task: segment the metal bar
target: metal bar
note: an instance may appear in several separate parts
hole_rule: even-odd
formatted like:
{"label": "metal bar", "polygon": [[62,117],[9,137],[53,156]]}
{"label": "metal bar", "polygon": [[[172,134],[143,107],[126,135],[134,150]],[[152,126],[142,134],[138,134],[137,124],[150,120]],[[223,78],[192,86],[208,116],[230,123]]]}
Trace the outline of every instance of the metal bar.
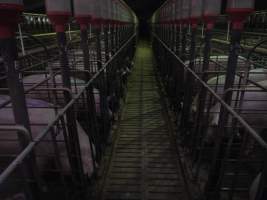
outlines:
{"label": "metal bar", "polygon": [[[88,36],[88,32],[85,28],[84,30],[81,30],[81,46],[83,53],[83,58],[84,70],[88,71],[89,72],[90,72],[90,60],[89,51]],[[90,76],[86,78],[87,82],[90,78]],[[89,75],[91,74],[87,74]]]}
{"label": "metal bar", "polygon": [[[69,142],[71,156],[69,154],[71,162],[70,163],[73,171],[73,175],[74,177],[81,185],[84,189],[84,184],[83,169],[82,165],[80,148],[77,129],[77,125],[75,120],[73,120],[73,116],[75,116],[75,115],[73,107],[72,105],[66,112],[68,131],[69,129],[70,144]],[[71,85],[70,74],[68,58],[67,53],[67,44],[66,33],[64,32],[59,32],[57,33],[57,37],[60,53],[60,62],[61,66],[62,80],[63,86],[70,89],[71,91]],[[64,97],[66,104],[70,102],[71,101],[71,97],[68,93],[64,93]]]}
{"label": "metal bar", "polygon": [[[210,190],[210,188],[215,188],[215,189],[211,194],[210,198],[214,198],[214,194],[218,194],[217,191],[220,184],[220,179],[219,179],[222,162],[216,158],[220,157],[219,156],[223,147],[222,146],[223,133],[225,125],[227,124],[228,116],[228,111],[224,108],[226,107],[221,107],[219,118],[219,122],[217,131],[215,131],[215,149],[213,154],[213,158],[207,184],[206,187],[206,191]],[[224,88],[224,92],[225,91],[233,87],[234,83],[237,65],[238,59],[238,55],[240,51],[241,31],[237,30],[233,30],[232,33],[230,50],[226,77]],[[228,91],[224,96],[224,100],[226,104],[231,105],[233,91]]]}
{"label": "metal bar", "polygon": [[[203,85],[201,85],[200,88],[200,92],[198,106],[197,114],[196,119],[196,126],[194,132],[194,141],[192,142],[192,146],[194,147],[198,141],[197,140],[198,137],[202,131],[203,126],[202,128],[201,120],[202,120],[204,116],[205,104],[207,102],[205,102],[207,94],[207,91]],[[210,55],[211,47],[211,43],[212,33],[211,29],[208,29],[208,27],[205,31],[205,46],[203,52],[203,65],[202,72],[204,72],[202,76],[202,78],[203,82],[207,83],[208,79],[208,77],[207,73],[205,73],[209,68]],[[196,157],[196,155],[193,156]],[[197,173],[196,176],[198,176]]]}
{"label": "metal bar", "polygon": [[222,106],[223,107],[235,118],[236,118],[239,123],[246,129],[251,136],[253,138],[258,142],[261,147],[267,151],[267,144],[251,126],[239,115],[226,103],[224,101],[219,95],[214,92],[212,88],[199,77],[196,73],[183,63],[183,61],[173,52],[169,49],[163,41],[162,41],[153,33],[154,36],[162,45],[170,54],[174,56],[179,63],[181,63],[182,67],[192,74],[197,81],[206,88],[206,89]]}
{"label": "metal bar", "polygon": [[22,52],[22,55],[25,56],[26,55],[25,50],[24,41],[22,35],[21,25],[19,23],[18,25],[19,35]]}
{"label": "metal bar", "polygon": [[186,59],[186,38],[187,40],[186,36],[187,30],[186,25],[182,25],[182,35],[181,50],[181,57],[184,62]]}
{"label": "metal bar", "polygon": [[104,24],[104,34],[105,48],[105,60],[108,61],[109,59],[109,52],[110,51],[109,44],[109,30],[108,30],[109,28],[109,24]]}
{"label": "metal bar", "polygon": [[[0,39],[1,54],[6,68],[7,76],[7,82],[9,90],[9,93],[13,107],[13,111],[14,117],[16,124],[23,126],[28,130],[31,137],[31,131],[28,112],[26,102],[22,80],[22,76],[19,72],[19,64],[17,60],[18,57],[17,52],[16,40],[13,38],[6,39]],[[23,166],[24,177],[37,178],[38,181],[37,174],[36,163],[34,158],[34,154],[31,154],[31,156]],[[27,184],[28,191],[28,195],[30,199],[34,199],[34,198],[38,199],[38,194],[40,191],[38,187],[39,183],[35,185],[33,184]],[[20,142],[21,149],[23,149],[30,143],[22,135],[18,133],[18,137]],[[32,197],[29,190],[32,190],[34,195]]]}
{"label": "metal bar", "polygon": [[[36,145],[38,145],[44,137],[48,134],[50,129],[57,123],[57,121],[61,119],[70,108],[71,107],[79,100],[87,88],[91,86],[97,77],[110,65],[113,60],[117,58],[117,57],[130,43],[136,36],[135,32],[128,40],[125,44],[121,46],[121,47],[105,65],[96,73],[79,93],[73,97],[73,98],[63,109],[59,111],[54,120],[50,122],[46,128],[33,140],[35,141],[30,142],[27,146],[11,163],[2,173],[0,176],[4,173],[6,177],[11,176],[10,175],[16,168],[19,163],[23,162],[28,155],[32,152]],[[0,183],[3,183],[6,179],[7,178],[0,178]]]}
{"label": "metal bar", "polygon": [[[7,126],[1,125],[0,128],[0,134],[2,134],[6,133],[1,131],[16,131],[19,136],[20,134],[20,137],[24,138],[27,143],[29,144],[31,140],[30,134],[31,135],[29,131],[23,126],[15,125],[17,126]],[[5,171],[4,172],[0,174],[0,185],[3,184],[3,181],[8,178],[9,174],[13,173],[11,172],[13,171],[7,170]],[[21,163],[19,162],[15,164],[17,165],[15,166],[21,165]]]}
{"label": "metal bar", "polygon": [[[194,82],[194,78],[191,73],[186,72],[186,78],[185,83],[186,83],[184,99],[184,104],[182,112],[181,126],[181,130],[184,131],[189,127],[189,122],[191,107],[192,101],[192,97]],[[194,64],[196,49],[196,28],[193,27],[191,33],[191,38],[190,57],[189,68],[194,71]]]}

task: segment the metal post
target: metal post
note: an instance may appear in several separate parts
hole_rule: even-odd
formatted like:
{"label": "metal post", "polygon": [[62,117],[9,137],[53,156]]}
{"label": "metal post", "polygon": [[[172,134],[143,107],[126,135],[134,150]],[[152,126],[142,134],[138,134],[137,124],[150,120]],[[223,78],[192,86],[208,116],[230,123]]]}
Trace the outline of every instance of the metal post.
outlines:
{"label": "metal post", "polygon": [[112,57],[112,47],[113,49],[112,44],[112,26],[109,22],[108,27],[108,32],[109,46],[109,56]]}
{"label": "metal post", "polygon": [[202,24],[201,37],[203,38],[204,37],[204,33],[205,25],[204,23]]}
{"label": "metal post", "polygon": [[[18,125],[25,127],[31,135],[31,132],[29,117],[27,108],[22,79],[22,77],[19,71],[19,65],[18,61],[16,38],[6,38],[4,39],[0,39],[1,55],[3,59],[6,70],[7,76],[7,84],[9,89],[9,93],[11,100],[15,122]],[[26,180],[34,180],[33,182],[29,183],[26,182],[26,189],[27,195],[29,199],[40,199],[39,179],[37,173],[36,163],[35,159],[34,154],[30,154],[32,155],[26,160],[26,164],[22,164],[23,171],[23,175]],[[24,137],[23,138],[23,134],[18,134],[18,137],[21,149],[26,148],[29,143],[28,139]],[[37,180],[37,185],[34,181]],[[32,139],[32,137],[30,134],[30,138]]]}
{"label": "metal post", "polygon": [[[74,178],[79,181],[77,182],[82,184],[82,188],[84,185],[83,169],[82,165],[80,147],[77,129],[77,124],[76,124],[74,108],[73,107],[67,111],[66,114],[67,120],[67,124],[69,132],[70,144],[68,144],[70,149],[70,161],[73,172]],[[67,53],[67,41],[65,32],[57,32],[57,39],[59,47],[60,55],[61,70],[63,87],[71,89],[70,71]],[[64,98],[66,103],[68,103],[71,99],[71,97],[68,92],[64,92]]]}
{"label": "metal post", "polygon": [[[210,190],[210,188],[215,188],[214,192],[213,193],[210,198],[212,199],[213,198],[219,195],[218,192],[220,184],[219,176],[220,177],[221,162],[218,158],[223,156],[222,154],[221,156],[222,150],[222,141],[224,133],[224,127],[226,126],[227,122],[228,114],[227,110],[223,107],[221,107],[221,110],[219,120],[218,130],[214,133],[216,138],[215,143],[215,151],[214,151],[212,163],[210,172],[207,185],[206,186],[206,191]],[[229,56],[227,71],[225,84],[224,89],[224,91],[228,90],[228,89],[233,87],[235,78],[236,69],[237,67],[238,57],[241,47],[240,48],[241,34],[241,30],[233,30],[232,32],[230,49]],[[232,97],[232,93],[234,93],[230,90],[228,91],[224,97],[224,101],[229,105],[231,105]]]}
{"label": "metal post", "polygon": [[229,41],[230,35],[231,23],[232,22],[228,21],[227,26],[227,35],[226,40]]}
{"label": "metal post", "polygon": [[176,39],[175,43],[176,47],[175,50],[176,48],[176,55],[179,55],[180,51],[180,28],[179,27],[181,26],[177,25],[175,26],[176,32],[176,36],[175,34]]}
{"label": "metal post", "polygon": [[184,62],[186,59],[186,39],[187,29],[186,25],[181,25],[183,26],[182,29],[182,34],[181,49],[181,57]]}
{"label": "metal post", "polygon": [[[195,144],[200,141],[198,141],[199,136],[201,133],[203,128],[201,122],[203,120],[205,107],[206,101],[207,92],[204,86],[202,85],[201,85],[199,98],[198,102],[198,106],[196,120],[196,125],[193,136],[191,137],[194,137],[192,143],[192,147],[194,148],[199,144]],[[208,24],[205,33],[205,44],[203,54],[203,61],[202,76],[202,80],[205,82],[209,81],[208,80],[208,76],[205,72],[209,70],[210,54],[211,50],[211,46],[212,32],[213,24]],[[193,152],[196,154],[192,156],[195,157],[196,157],[197,152]],[[196,173],[195,176],[198,176]]]}
{"label": "metal post", "polygon": [[114,26],[112,23],[110,26],[110,42],[111,56],[113,56],[115,52],[114,51],[115,47],[114,34],[115,36],[114,32],[115,34]]}
{"label": "metal post", "polygon": [[[184,100],[184,104],[182,113],[181,124],[181,130],[183,131],[187,130],[189,121],[191,108],[192,100],[192,96],[194,84],[193,82],[194,80],[190,72],[186,74],[186,79],[185,84],[186,84]],[[196,45],[196,26],[192,26],[191,33],[191,40],[190,55],[190,59],[189,68],[194,70],[195,49]]]}
{"label": "metal post", "polygon": [[117,49],[117,27],[116,23],[114,23],[113,28],[113,45],[114,43],[113,50],[114,55]]}
{"label": "metal post", "polygon": [[[101,82],[100,89],[100,104],[103,127],[103,133],[101,133],[102,141],[104,143],[106,138],[105,137],[107,132],[108,132],[107,128],[108,116],[107,118],[108,113],[107,108],[108,108],[107,103],[107,92],[106,77],[106,73],[104,70],[100,78],[101,79],[100,84]],[[102,48],[101,44],[102,34],[101,24],[96,24],[97,43],[97,54],[98,66],[98,70],[99,70],[103,67],[102,64],[102,53],[101,55]]]}
{"label": "metal post", "polygon": [[97,23],[95,27],[96,41],[97,39],[96,43],[97,59],[98,62],[97,63],[98,70],[100,70],[102,67],[102,58],[101,49],[102,51],[101,46],[102,48],[101,43],[101,38],[102,40],[101,35],[102,37],[101,32],[101,26],[98,24]]}
{"label": "metal post", "polygon": [[117,36],[117,47],[116,51],[117,51],[120,49],[121,43],[120,45],[121,40],[120,42],[121,37],[120,39],[120,35],[121,29],[120,31],[121,27],[120,25],[117,25],[116,38]]}
{"label": "metal post", "polygon": [[19,34],[20,41],[22,50],[22,55],[25,56],[26,55],[24,43],[23,36],[21,28],[21,26],[22,25],[18,24]]}
{"label": "metal post", "polygon": [[176,38],[177,32],[177,28],[175,27],[177,27],[175,23],[173,23],[173,27],[172,32],[173,34],[172,38],[173,36],[173,45],[172,43],[173,47],[173,51],[176,52],[176,44],[177,40],[176,42],[177,36]]}
{"label": "metal post", "polygon": [[[96,120],[96,116],[95,103],[93,92],[93,87],[91,86],[90,85],[86,91],[86,99],[87,99],[86,103],[88,103],[89,112],[87,113],[86,113],[89,120],[89,124],[88,125],[90,128],[90,133],[88,136],[90,139],[94,144],[96,148],[96,159],[98,162],[100,161],[101,147],[99,144],[99,140],[98,136],[99,134]],[[81,45],[83,52],[84,64],[84,68],[85,70],[90,72],[90,59],[89,55],[88,38],[88,33],[87,29],[82,29],[81,32]],[[92,76],[87,73],[86,72],[87,77],[86,78],[86,82],[88,82]]]}
{"label": "metal post", "polygon": [[102,25],[104,26],[104,34],[105,48],[105,60],[108,61],[109,59],[109,24]]}
{"label": "metal post", "polygon": [[[89,53],[88,40],[88,33],[87,29],[83,29],[82,31],[81,29],[81,47],[83,51],[83,56],[84,66],[84,70],[86,70],[90,72],[90,57]],[[91,77],[87,77],[87,81],[89,81],[89,78]]]}
{"label": "metal post", "polygon": [[[177,67],[176,68],[176,77],[177,77],[175,82],[176,86],[176,99],[175,108],[177,112],[177,121],[178,119],[178,112],[181,111],[181,103],[183,99],[183,95],[184,87],[183,89],[184,77],[184,68],[179,66]],[[181,54],[181,33],[182,29],[181,28],[181,24],[180,24],[176,26],[176,55],[180,56]],[[176,63],[175,65],[177,65]],[[177,122],[178,124],[178,121]]]}

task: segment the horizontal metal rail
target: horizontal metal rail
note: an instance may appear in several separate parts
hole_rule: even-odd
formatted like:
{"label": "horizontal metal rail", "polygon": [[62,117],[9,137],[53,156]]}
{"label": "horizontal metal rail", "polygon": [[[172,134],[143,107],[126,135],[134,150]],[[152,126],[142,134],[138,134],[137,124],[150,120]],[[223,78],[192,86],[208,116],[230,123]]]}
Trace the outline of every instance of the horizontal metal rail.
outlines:
{"label": "horizontal metal rail", "polygon": [[[248,77],[248,79],[246,79],[246,81],[260,88],[265,91],[267,91],[267,88],[252,80],[251,81]],[[209,60],[214,63],[220,67],[221,67],[226,70],[226,67],[222,64],[221,64],[216,61],[212,59]],[[240,78],[244,78],[242,74],[240,73],[244,73],[246,72],[241,72],[239,71],[235,74]],[[208,72],[203,72],[208,74],[210,73],[213,73],[213,71],[206,71]],[[258,74],[256,73],[252,72],[254,73],[248,73],[251,74]],[[245,61],[249,62],[251,61],[247,60]],[[214,72],[217,73],[219,72]]]}
{"label": "horizontal metal rail", "polygon": [[[17,133],[18,134],[23,136],[23,138],[25,138],[30,144],[30,134],[28,130],[23,126],[13,125],[15,126],[9,126],[1,125],[0,128],[0,132],[3,131],[16,131]],[[5,179],[9,177],[9,175],[14,171],[11,168],[6,170],[1,174],[1,179],[5,180]],[[19,159],[14,163],[15,168],[16,167],[19,166],[21,163]],[[1,186],[1,182],[0,180],[0,184]]]}
{"label": "horizontal metal rail", "polygon": [[[219,39],[214,39],[216,38],[212,39],[212,41],[218,43],[228,45],[231,43],[228,41],[223,40]],[[267,54],[267,50],[264,48],[258,48],[254,51],[257,53],[265,54],[265,55]],[[253,48],[254,46],[245,45],[241,44],[241,47],[245,49],[246,50],[253,50]]]}
{"label": "horizontal metal rail", "polygon": [[216,100],[230,113],[233,117],[237,119],[238,122],[244,126],[244,127],[253,138],[259,143],[261,147],[267,151],[267,144],[251,126],[236,112],[233,109],[233,108],[226,103],[224,101],[215,91],[196,74],[193,70],[186,66],[182,60],[170,49],[168,47],[155,33],[152,33],[154,38],[156,38],[169,53],[182,64],[185,69],[186,70],[191,73],[196,80],[205,88],[209,91]]}

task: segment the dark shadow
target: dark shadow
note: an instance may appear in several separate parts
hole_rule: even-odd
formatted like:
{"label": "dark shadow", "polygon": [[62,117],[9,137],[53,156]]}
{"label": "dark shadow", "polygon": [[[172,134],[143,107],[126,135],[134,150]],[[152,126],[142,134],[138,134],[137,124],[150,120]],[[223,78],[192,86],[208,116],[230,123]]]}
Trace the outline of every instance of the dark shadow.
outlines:
{"label": "dark shadow", "polygon": [[150,37],[150,33],[151,35],[150,30],[151,32],[150,28],[150,25],[146,19],[140,19],[139,24],[139,35],[140,39],[148,40]]}

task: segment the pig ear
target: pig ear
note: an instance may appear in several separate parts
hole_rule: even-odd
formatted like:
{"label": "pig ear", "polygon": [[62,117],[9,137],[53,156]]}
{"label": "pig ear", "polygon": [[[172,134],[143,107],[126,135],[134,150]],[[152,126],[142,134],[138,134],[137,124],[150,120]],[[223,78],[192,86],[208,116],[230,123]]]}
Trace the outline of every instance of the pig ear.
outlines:
{"label": "pig ear", "polygon": [[210,126],[212,126],[213,127],[218,125],[219,119],[219,113],[216,113],[210,116],[211,118],[210,122]]}

